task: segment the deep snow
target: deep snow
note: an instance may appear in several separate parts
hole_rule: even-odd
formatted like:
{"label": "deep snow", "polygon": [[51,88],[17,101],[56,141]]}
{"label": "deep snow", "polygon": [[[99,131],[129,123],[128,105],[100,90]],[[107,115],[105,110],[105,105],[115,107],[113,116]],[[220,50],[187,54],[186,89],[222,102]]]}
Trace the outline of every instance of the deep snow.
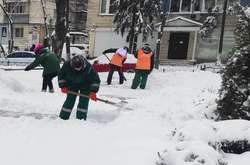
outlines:
{"label": "deep snow", "polygon": [[[75,119],[75,111],[73,111],[71,119],[67,121],[45,117],[39,120],[29,115],[39,113],[53,116],[58,115],[65,98],[58,88],[56,78],[54,81],[56,92],[52,94],[40,92],[41,86],[41,70],[34,70],[29,72],[19,71],[6,71],[0,70],[0,157],[0,164],[9,165],[46,165],[54,164],[67,165],[80,165],[84,164],[91,165],[152,165],[158,162],[164,162],[170,165],[195,164],[217,165],[218,160],[228,161],[228,165],[248,165],[250,160],[249,152],[239,155],[219,153],[206,144],[210,141],[215,142],[224,138],[231,139],[250,138],[250,127],[248,121],[235,121],[215,122],[209,118],[213,116],[213,111],[216,107],[215,101],[221,80],[220,75],[209,71],[199,71],[196,66],[184,67],[167,67],[156,70],[149,76],[148,84],[145,90],[138,89],[134,90],[130,89],[134,73],[126,73],[127,80],[124,85],[118,85],[118,74],[115,73],[112,85],[108,86],[105,82],[108,73],[100,73],[102,82],[98,97],[108,99],[119,103],[119,96],[128,101],[126,107],[133,108],[133,111],[124,110],[99,102],[90,102],[88,121],[79,121]],[[199,156],[193,159],[191,154]],[[158,151],[161,158],[157,155]]]}

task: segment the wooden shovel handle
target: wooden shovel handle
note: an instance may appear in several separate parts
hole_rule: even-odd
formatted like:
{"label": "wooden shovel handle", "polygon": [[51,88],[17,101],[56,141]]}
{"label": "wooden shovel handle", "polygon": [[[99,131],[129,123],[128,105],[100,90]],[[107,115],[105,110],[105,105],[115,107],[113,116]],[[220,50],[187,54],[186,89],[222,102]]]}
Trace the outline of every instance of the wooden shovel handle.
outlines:
{"label": "wooden shovel handle", "polygon": [[[72,91],[68,91],[69,94],[71,94],[82,97],[89,98],[91,98],[87,95],[76,92]],[[97,101],[99,101],[103,102],[107,104],[115,105],[116,103],[111,101],[102,99],[100,98],[96,98]]]}

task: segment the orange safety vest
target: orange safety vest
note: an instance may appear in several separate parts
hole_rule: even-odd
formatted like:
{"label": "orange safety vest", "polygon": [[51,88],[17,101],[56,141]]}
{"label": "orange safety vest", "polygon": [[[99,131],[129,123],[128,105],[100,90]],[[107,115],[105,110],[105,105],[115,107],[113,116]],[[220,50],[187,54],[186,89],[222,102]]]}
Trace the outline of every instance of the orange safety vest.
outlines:
{"label": "orange safety vest", "polygon": [[117,53],[115,53],[112,57],[111,62],[110,63],[117,66],[122,67],[123,63],[122,65],[123,60],[127,57],[125,55],[124,57]]}
{"label": "orange safety vest", "polygon": [[151,58],[153,54],[152,52],[148,53],[149,54],[144,53],[142,49],[140,49],[138,50],[137,61],[135,69],[136,67],[136,69],[145,70],[150,70],[151,68]]}

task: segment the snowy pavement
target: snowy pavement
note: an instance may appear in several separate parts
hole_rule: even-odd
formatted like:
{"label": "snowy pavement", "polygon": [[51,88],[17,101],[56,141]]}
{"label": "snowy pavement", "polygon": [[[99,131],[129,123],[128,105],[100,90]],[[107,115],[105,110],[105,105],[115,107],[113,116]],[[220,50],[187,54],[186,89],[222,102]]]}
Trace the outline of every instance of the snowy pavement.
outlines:
{"label": "snowy pavement", "polygon": [[[130,111],[122,109],[100,102],[90,102],[88,121],[79,121],[75,119],[75,110],[73,112],[70,120],[66,121],[52,118],[58,115],[65,98],[58,88],[56,78],[54,82],[57,91],[53,94],[40,92],[41,86],[41,70],[34,70],[29,72],[19,71],[6,71],[0,70],[0,146],[1,164],[8,165],[22,164],[29,165],[59,164],[64,165],[80,165],[84,164],[91,165],[152,165],[159,161],[158,151],[164,157],[164,150],[168,149],[169,165],[196,164],[216,165],[218,159],[223,159],[229,163],[228,165],[234,165],[241,160],[239,165],[247,165],[249,161],[249,153],[238,155],[222,155],[212,151],[205,142],[218,138],[220,132],[214,132],[212,128],[218,129],[222,126],[207,118],[214,116],[212,112],[216,107],[215,101],[221,80],[220,75],[207,71],[200,71],[195,67],[167,67],[151,73],[146,90],[139,89],[135,90],[130,89],[134,73],[125,73],[127,80],[123,85],[118,85],[118,73],[114,74],[112,85],[108,86],[105,82],[108,73],[100,73],[102,82],[98,97],[117,102],[122,98],[129,103],[124,106],[134,109]],[[186,156],[188,152],[184,148],[199,152],[203,158],[197,161],[189,161]],[[243,124],[249,135],[248,122]],[[38,120],[34,114],[44,114]],[[200,163],[205,159],[207,163]]]}

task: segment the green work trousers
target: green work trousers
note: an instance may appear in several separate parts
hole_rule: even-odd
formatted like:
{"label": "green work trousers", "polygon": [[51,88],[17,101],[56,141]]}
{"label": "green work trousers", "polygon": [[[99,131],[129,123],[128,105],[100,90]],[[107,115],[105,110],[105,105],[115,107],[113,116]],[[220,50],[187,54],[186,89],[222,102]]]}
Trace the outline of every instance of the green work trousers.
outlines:
{"label": "green work trousers", "polygon": [[149,75],[149,71],[145,70],[136,70],[134,79],[133,80],[132,87],[130,88],[135,89],[140,85],[141,90],[142,89],[145,89],[147,81],[148,75]]}
{"label": "green work trousers", "polygon": [[[61,119],[68,120],[73,109],[76,99],[77,96],[73,94],[67,94],[67,96],[62,108],[59,116]],[[89,98],[81,97],[79,95],[79,102],[77,107],[76,118],[80,120],[84,119],[85,120],[87,119],[87,115],[89,102]],[[80,91],[80,93],[88,96],[90,92],[89,90],[83,89],[71,89],[71,91],[78,92]]]}

